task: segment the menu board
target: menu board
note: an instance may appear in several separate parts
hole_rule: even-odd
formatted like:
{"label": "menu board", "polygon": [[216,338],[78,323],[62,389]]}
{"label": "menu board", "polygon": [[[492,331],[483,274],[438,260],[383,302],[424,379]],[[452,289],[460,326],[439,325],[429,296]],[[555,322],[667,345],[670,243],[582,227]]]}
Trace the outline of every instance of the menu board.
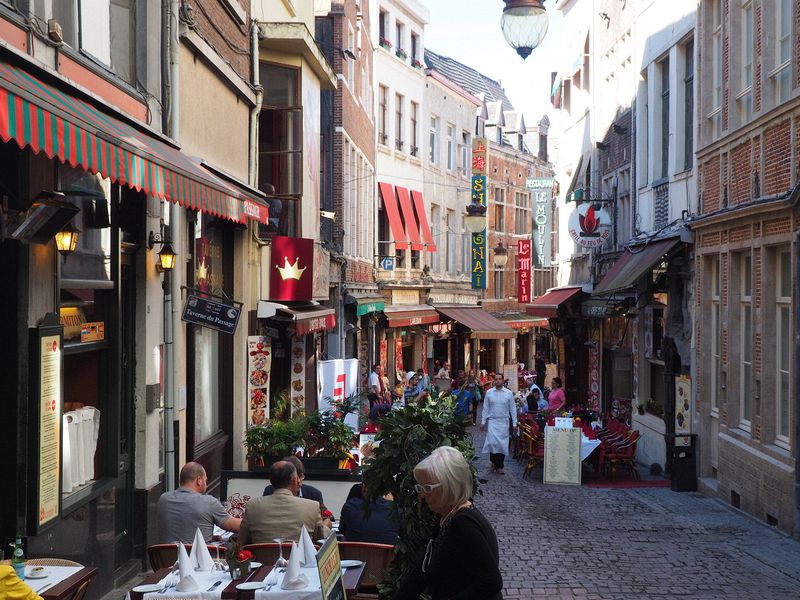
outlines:
{"label": "menu board", "polygon": [[553,427],[547,426],[545,430],[545,451],[543,479],[544,483],[581,485],[581,429],[572,427]]}
{"label": "menu board", "polygon": [[270,338],[265,336],[248,336],[247,341],[248,367],[248,425],[257,425],[264,424],[269,417],[269,387],[272,353]]}
{"label": "menu board", "polygon": [[321,585],[322,596],[323,600],[345,600],[346,596],[343,580],[340,556],[337,539],[335,535],[330,535],[316,554],[317,562]]}
{"label": "menu board", "polygon": [[675,376],[675,434],[680,435],[692,434],[692,413],[691,390],[691,379],[687,376]]}
{"label": "menu board", "polygon": [[518,382],[518,364],[509,364],[502,366],[503,377],[507,380],[507,386],[511,391],[515,393],[519,391]]}
{"label": "menu board", "polygon": [[62,399],[61,394],[61,363],[62,357],[61,334],[45,335],[39,338],[39,357],[40,361],[39,380],[39,448],[38,503],[37,524],[41,526],[59,516],[60,482],[60,440]]}

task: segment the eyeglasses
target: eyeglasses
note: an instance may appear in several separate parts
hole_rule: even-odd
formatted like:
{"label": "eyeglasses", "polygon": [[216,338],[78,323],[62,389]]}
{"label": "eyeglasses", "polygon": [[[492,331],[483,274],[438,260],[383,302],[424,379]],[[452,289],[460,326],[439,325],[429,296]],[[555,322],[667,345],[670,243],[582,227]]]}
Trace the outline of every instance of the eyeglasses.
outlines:
{"label": "eyeglasses", "polygon": [[421,493],[430,494],[435,489],[442,486],[442,483],[436,483],[434,484],[414,484],[414,488],[417,493]]}

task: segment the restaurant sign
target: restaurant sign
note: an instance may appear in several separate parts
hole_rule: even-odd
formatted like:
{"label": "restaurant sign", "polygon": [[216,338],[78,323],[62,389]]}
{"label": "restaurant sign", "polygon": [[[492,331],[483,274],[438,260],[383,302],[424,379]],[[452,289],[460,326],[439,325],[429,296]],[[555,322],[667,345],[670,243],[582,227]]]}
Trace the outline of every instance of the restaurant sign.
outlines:
{"label": "restaurant sign", "polygon": [[518,302],[522,304],[526,304],[531,302],[531,240],[519,240],[517,250],[517,276]]}
{"label": "restaurant sign", "polygon": [[241,311],[241,303],[234,302],[235,306],[213,300],[207,297],[191,293],[187,297],[182,316],[182,320],[233,335],[236,330]]}
{"label": "restaurant sign", "polygon": [[570,215],[568,227],[570,236],[575,243],[583,247],[594,248],[600,247],[610,238],[610,216],[604,208],[596,209],[592,203],[585,203],[578,206]]}
{"label": "restaurant sign", "polygon": [[533,239],[534,243],[533,254],[533,262],[539,267],[550,267],[551,233],[549,225],[550,204],[554,182],[553,178],[527,178],[526,187],[532,191],[534,212],[533,217]]}
{"label": "restaurant sign", "polygon": [[[472,276],[471,280],[473,289],[486,289],[487,286],[486,267],[487,244],[485,230],[471,234],[471,270]],[[473,174],[472,179],[472,187],[471,196],[472,200],[484,206],[486,205],[486,197],[487,177],[484,175]]]}

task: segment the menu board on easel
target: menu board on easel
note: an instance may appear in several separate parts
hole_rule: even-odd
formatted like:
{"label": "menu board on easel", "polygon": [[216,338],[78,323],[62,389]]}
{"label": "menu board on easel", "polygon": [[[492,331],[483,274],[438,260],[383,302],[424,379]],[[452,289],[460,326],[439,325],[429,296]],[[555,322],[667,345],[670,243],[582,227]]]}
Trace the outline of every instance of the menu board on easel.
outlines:
{"label": "menu board on easel", "polygon": [[573,427],[555,427],[547,426],[545,430],[545,450],[543,476],[543,483],[581,485],[581,430]]}
{"label": "menu board on easel", "polygon": [[59,518],[61,493],[61,451],[62,375],[63,328],[57,315],[47,315],[38,328],[31,332],[31,345],[33,352],[31,397],[35,399],[35,411],[32,416],[36,426],[35,434],[31,438],[29,446],[31,455],[37,458],[30,463],[36,511],[28,516],[32,529],[38,532]]}

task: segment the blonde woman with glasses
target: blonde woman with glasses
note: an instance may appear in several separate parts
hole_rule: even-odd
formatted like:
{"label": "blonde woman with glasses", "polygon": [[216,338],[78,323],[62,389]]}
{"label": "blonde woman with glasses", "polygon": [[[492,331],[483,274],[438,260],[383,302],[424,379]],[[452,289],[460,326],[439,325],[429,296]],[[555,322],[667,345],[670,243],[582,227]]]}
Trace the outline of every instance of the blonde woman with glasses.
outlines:
{"label": "blonde woman with glasses", "polygon": [[492,526],[470,501],[473,494],[473,476],[469,465],[461,453],[453,447],[441,446],[414,467],[415,490],[431,510],[439,516],[439,526],[435,537],[428,542],[424,556],[418,565],[403,580],[395,600],[417,600],[424,591],[434,600],[502,600],[502,578],[499,568],[498,542]]}

